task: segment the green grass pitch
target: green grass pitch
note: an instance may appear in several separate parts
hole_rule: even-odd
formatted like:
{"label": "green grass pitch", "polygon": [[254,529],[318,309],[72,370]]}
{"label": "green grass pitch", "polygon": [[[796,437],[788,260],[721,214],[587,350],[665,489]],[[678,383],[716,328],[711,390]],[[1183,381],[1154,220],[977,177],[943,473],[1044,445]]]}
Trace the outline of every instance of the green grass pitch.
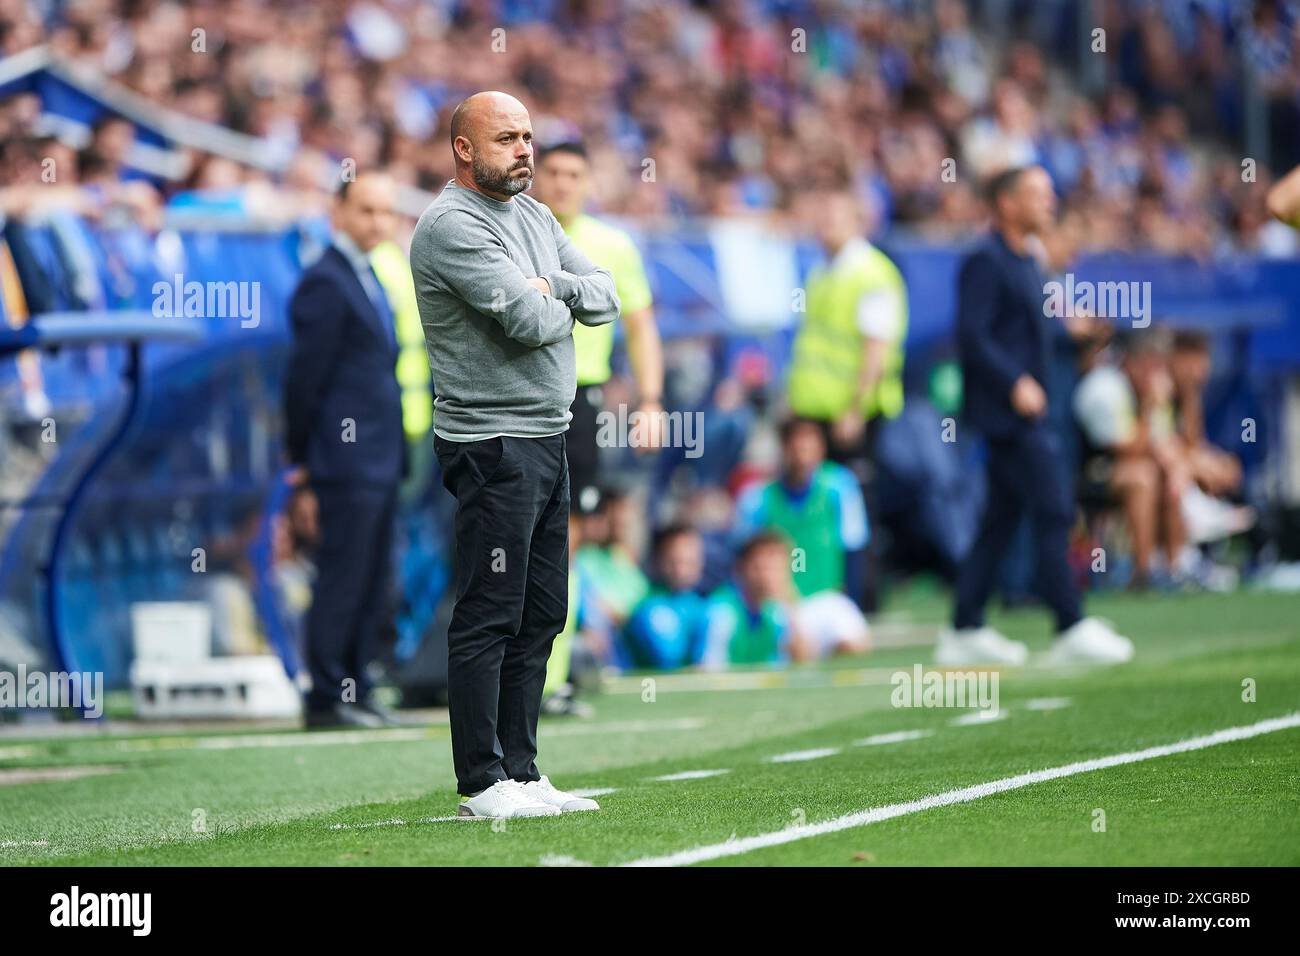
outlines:
{"label": "green grass pitch", "polygon": [[[954,725],[959,710],[893,708],[889,675],[931,658],[929,646],[905,642],[865,658],[812,667],[711,679],[698,675],[659,676],[650,702],[638,677],[621,678],[594,702],[598,716],[588,721],[543,720],[540,765],[562,788],[604,790],[600,812],[500,823],[448,820],[456,805],[447,724],[350,734],[225,730],[143,733],[118,720],[106,733],[35,734],[11,727],[0,738],[0,865],[606,865],[636,861],[771,833],[1034,771],[1167,744],[1300,712],[1300,599],[1242,592],[1231,596],[1108,597],[1090,606],[1136,640],[1138,659],[1119,668],[1069,672],[1027,668],[1001,674],[1002,720]],[[1292,727],[1220,745],[1062,777],[977,799],[726,855],[705,865],[1300,865],[1300,728]],[[894,602],[884,621],[891,633],[931,636],[947,612],[948,599],[913,591]],[[1038,611],[994,615],[991,622],[1040,651],[1046,645],[1047,617]],[[17,769],[67,767],[70,779],[18,782]],[[860,745],[863,738],[903,731],[924,732],[896,742]],[[1245,680],[1254,681],[1255,702],[1242,701]],[[694,771],[726,773],[661,780]],[[771,761],[792,753],[808,759]]]}

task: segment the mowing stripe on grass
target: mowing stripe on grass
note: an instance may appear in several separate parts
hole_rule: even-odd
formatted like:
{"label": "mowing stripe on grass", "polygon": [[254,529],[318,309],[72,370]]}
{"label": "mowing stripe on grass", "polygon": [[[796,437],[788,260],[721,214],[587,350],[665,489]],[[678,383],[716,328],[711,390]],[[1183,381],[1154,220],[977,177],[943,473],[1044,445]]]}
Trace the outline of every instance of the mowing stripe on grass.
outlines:
{"label": "mowing stripe on grass", "polygon": [[1207,748],[1292,728],[1300,727],[1300,711],[1286,716],[1261,721],[1255,724],[1230,728],[1174,743],[1088,760],[1000,779],[925,797],[917,800],[860,811],[814,824],[808,824],[660,856],[640,858],[622,865],[627,866],[680,866],[747,853],[751,851],[854,828],[939,807],[968,802],[1038,783],[1088,772]]}

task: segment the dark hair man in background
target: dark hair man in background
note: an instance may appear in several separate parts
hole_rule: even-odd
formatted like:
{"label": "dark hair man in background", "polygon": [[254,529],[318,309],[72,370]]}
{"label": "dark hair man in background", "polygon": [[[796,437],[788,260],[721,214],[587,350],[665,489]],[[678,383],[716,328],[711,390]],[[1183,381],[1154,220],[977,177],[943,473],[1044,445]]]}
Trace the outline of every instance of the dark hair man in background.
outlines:
{"label": "dark hair man in background", "polygon": [[983,434],[988,444],[987,499],[977,538],[959,569],[953,629],[940,635],[935,657],[939,664],[1024,663],[1028,648],[984,625],[984,613],[1000,563],[1024,513],[1031,515],[1041,593],[1056,619],[1056,640],[1049,654],[1053,662],[1088,661],[1112,663],[1131,659],[1133,644],[1096,618],[1082,618],[1080,596],[1067,560],[1068,535],[1074,516],[1073,491],[1067,475],[1060,440],[1048,424],[1045,383],[1048,367],[1048,333],[1044,311],[1044,279],[1030,245],[1054,220],[1056,197],[1049,175],[1041,166],[1030,166],[1003,171],[992,179],[989,190],[993,230],[964,260],[959,271],[957,334],[965,394],[965,424]]}

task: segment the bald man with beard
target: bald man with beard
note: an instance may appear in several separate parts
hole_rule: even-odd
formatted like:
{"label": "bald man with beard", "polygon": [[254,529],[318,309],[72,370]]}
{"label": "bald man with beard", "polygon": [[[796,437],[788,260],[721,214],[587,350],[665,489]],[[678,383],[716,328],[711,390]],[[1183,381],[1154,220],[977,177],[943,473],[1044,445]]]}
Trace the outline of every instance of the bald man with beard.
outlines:
{"label": "bald man with beard", "polygon": [[484,91],[461,102],[450,119],[456,174],[419,219],[411,244],[411,263],[427,342],[435,394],[435,449],[446,488],[455,495],[456,599],[449,628],[449,702],[453,755],[462,817],[539,816],[599,808],[595,801],[558,790],[538,771],[536,734],[548,657],[567,616],[569,483],[565,443],[576,387],[573,323],[595,326],[615,321],[620,307],[611,273],[594,265],[569,242],[550,210],[524,194],[533,182],[533,132],[524,104],[504,93]]}

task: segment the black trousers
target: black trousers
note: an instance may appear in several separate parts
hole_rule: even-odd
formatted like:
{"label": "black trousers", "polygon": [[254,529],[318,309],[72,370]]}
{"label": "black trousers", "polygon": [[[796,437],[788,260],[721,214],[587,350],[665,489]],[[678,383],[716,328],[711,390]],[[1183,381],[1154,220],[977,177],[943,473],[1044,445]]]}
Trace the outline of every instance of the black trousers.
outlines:
{"label": "black trousers", "polygon": [[598,488],[599,452],[597,441],[599,429],[598,415],[602,409],[602,384],[578,385],[571,409],[572,417],[568,431],[564,433],[573,501],[582,501],[581,495],[588,489]]}
{"label": "black trousers", "polygon": [[[384,627],[391,584],[391,564],[397,488],[347,483],[317,482],[312,487],[318,502],[321,537],[312,603],[306,618],[305,637],[307,663],[313,686],[305,701],[308,709],[323,710],[349,699],[363,702],[371,690],[365,669],[372,659],[378,636]],[[355,697],[346,691],[355,689]]]}
{"label": "black trousers", "polygon": [[1067,561],[1068,537],[1074,514],[1073,494],[1059,438],[1046,424],[1036,423],[1012,438],[988,441],[987,499],[977,538],[959,569],[954,624],[956,630],[983,626],[985,606],[995,586],[1002,559],[1024,515],[1030,515],[1041,593],[1055,615],[1057,632],[1067,629],[1081,619],[1080,596]]}
{"label": "black trousers", "polygon": [[456,597],[448,633],[448,687],[453,757],[459,794],[472,795],[504,779],[538,780],[536,734],[548,658],[568,613],[568,561],[569,475],[563,434],[542,438],[499,437],[473,442],[454,442],[435,436],[435,450],[442,470],[444,486],[455,495]]}

